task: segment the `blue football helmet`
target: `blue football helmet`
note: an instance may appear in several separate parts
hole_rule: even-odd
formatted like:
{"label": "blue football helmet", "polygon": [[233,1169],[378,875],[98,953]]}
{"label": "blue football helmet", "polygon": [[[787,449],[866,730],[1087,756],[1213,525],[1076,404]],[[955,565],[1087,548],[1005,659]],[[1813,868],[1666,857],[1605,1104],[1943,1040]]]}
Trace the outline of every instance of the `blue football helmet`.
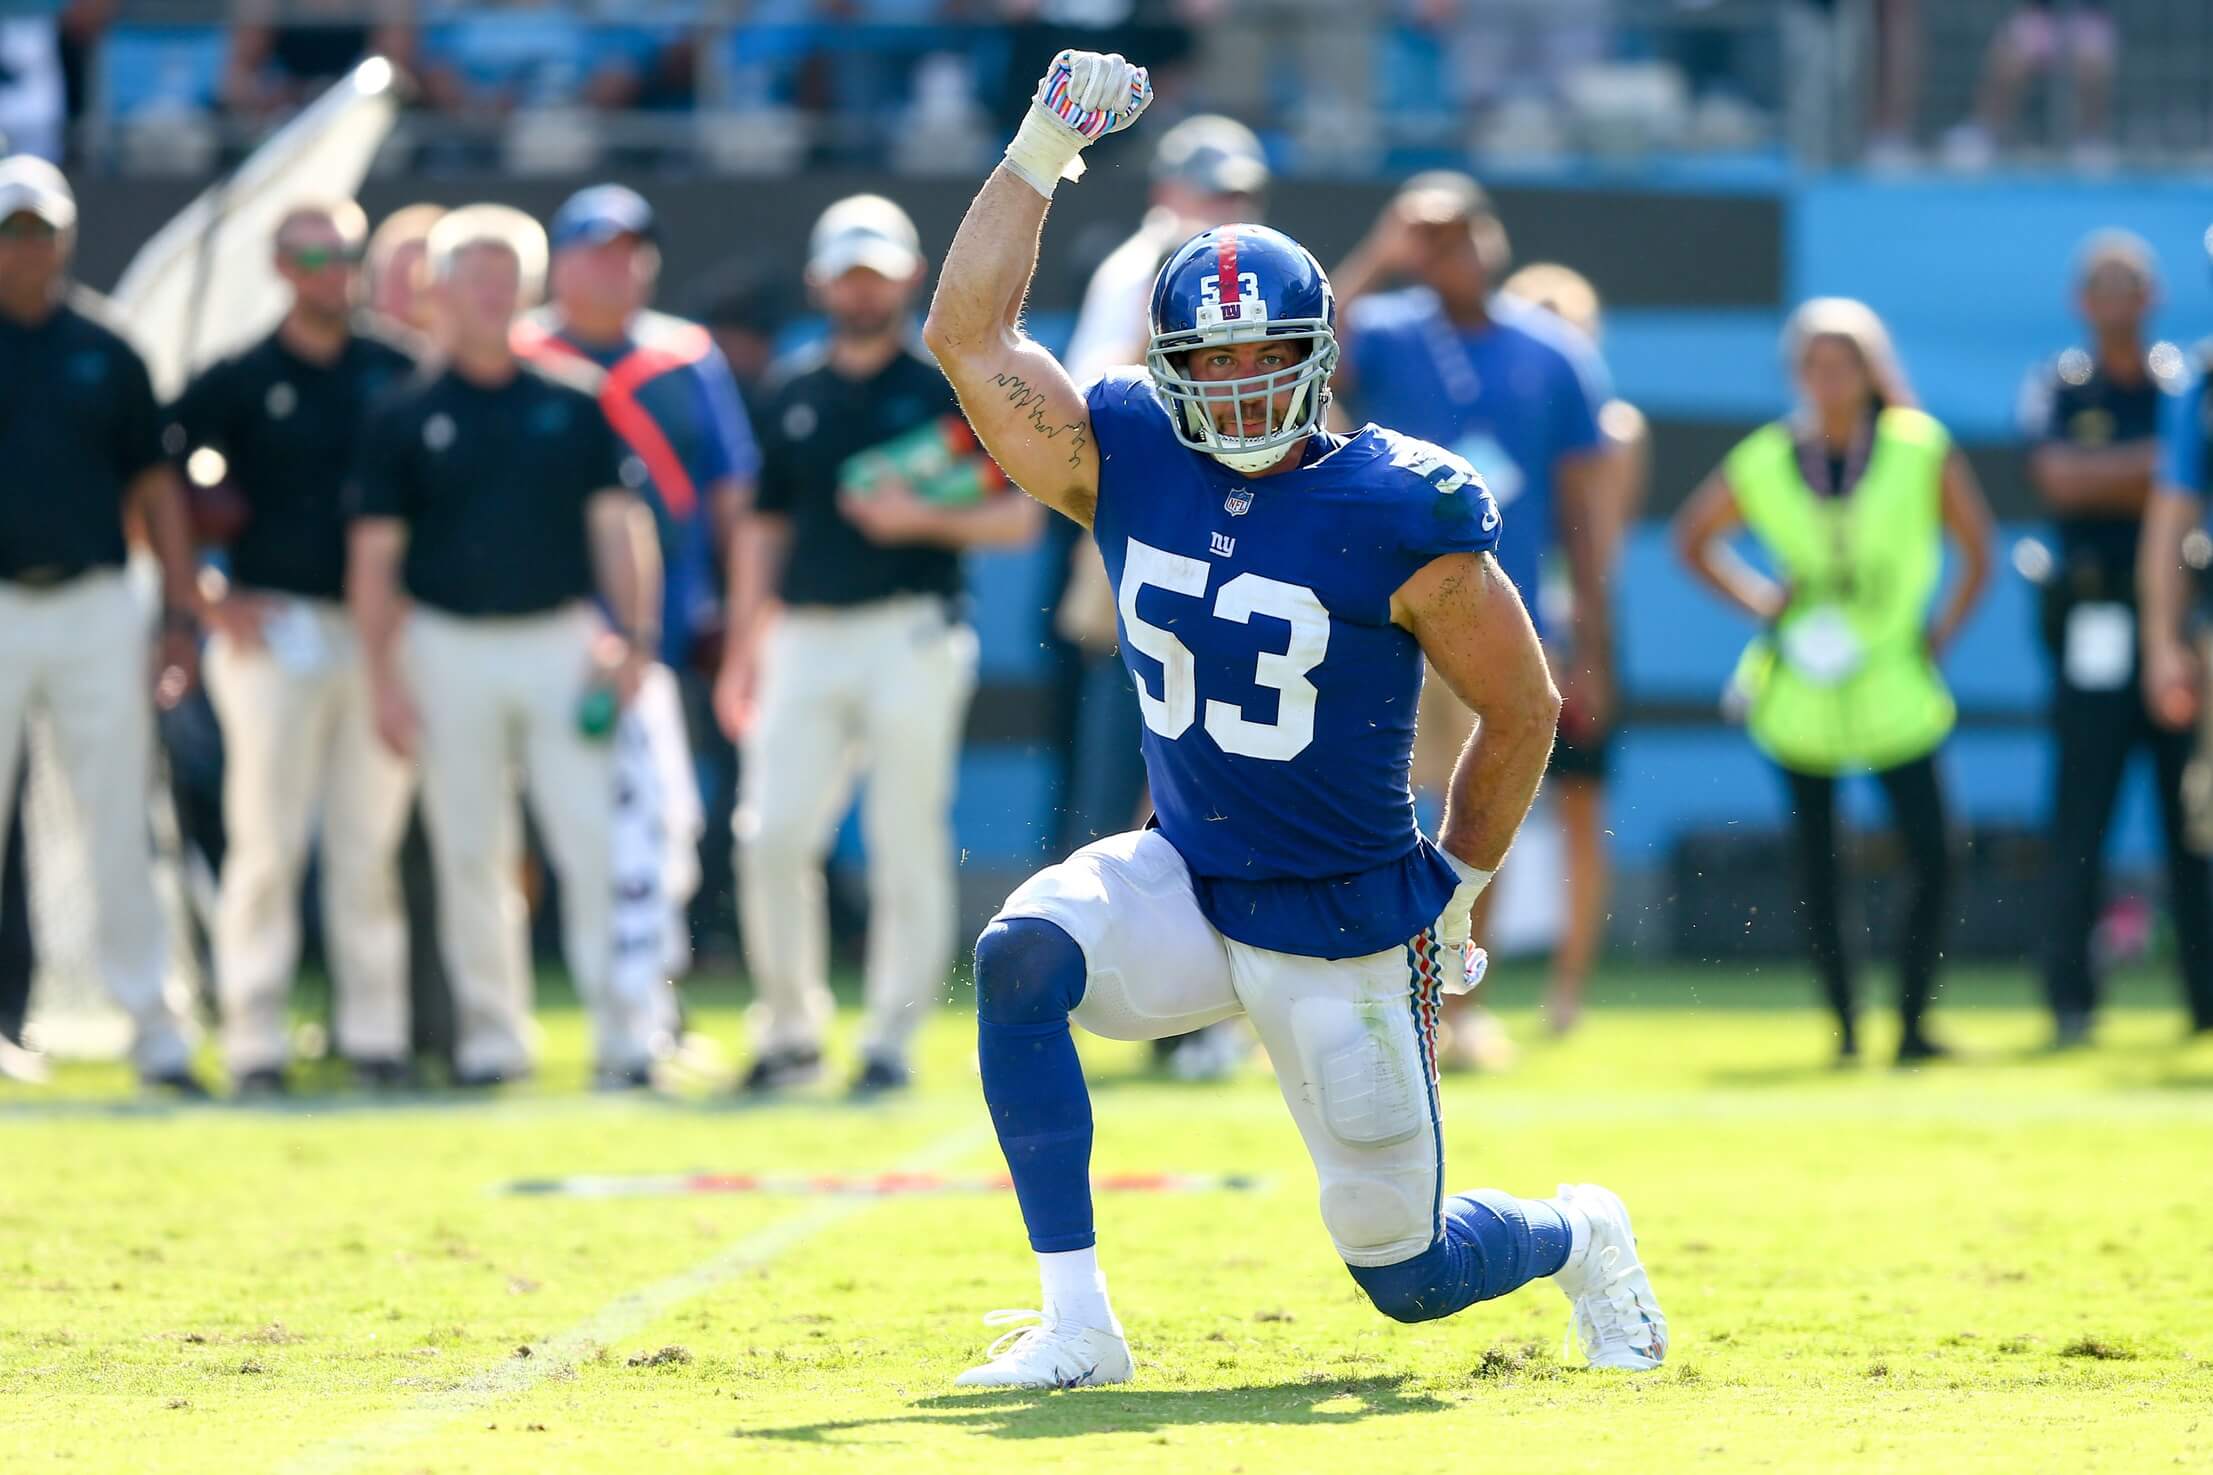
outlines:
{"label": "blue football helmet", "polygon": [[[1271,467],[1298,441],[1321,428],[1329,397],[1329,383],[1337,363],[1334,296],[1324,271],[1311,253],[1283,233],[1260,225],[1230,224],[1205,231],[1180,247],[1161,269],[1152,293],[1146,365],[1181,443],[1247,475]],[[1265,373],[1229,379],[1199,380],[1188,374],[1189,356],[1198,350],[1277,339],[1299,341],[1306,351],[1296,363]],[[1218,428],[1212,411],[1229,406],[1237,429],[1258,420],[1259,434],[1232,434]],[[1273,401],[1289,391],[1286,412],[1277,417]]]}

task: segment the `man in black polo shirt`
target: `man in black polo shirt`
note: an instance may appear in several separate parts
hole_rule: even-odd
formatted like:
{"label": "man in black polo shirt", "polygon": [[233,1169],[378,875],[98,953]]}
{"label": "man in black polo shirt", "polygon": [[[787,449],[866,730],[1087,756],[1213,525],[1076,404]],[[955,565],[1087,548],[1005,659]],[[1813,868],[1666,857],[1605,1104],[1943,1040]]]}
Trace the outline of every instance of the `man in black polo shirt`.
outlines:
{"label": "man in black polo shirt", "polygon": [[[485,204],[447,214],[430,236],[429,261],[444,367],[387,398],[369,420],[359,461],[348,592],[360,627],[378,731],[395,752],[417,757],[439,888],[439,917],[457,1013],[456,1076],[464,1084],[493,1084],[529,1073],[527,915],[517,880],[521,848],[511,771],[518,764],[559,881],[566,961],[593,1019],[601,1084],[646,1085],[656,1000],[621,996],[611,985],[613,707],[629,702],[658,641],[659,573],[651,518],[634,491],[643,474],[621,451],[588,380],[517,360],[509,340],[514,320],[543,288],[545,235],[526,214]],[[595,594],[606,600],[613,627],[592,607]]]}
{"label": "man in black polo shirt", "polygon": [[117,331],[103,323],[95,299],[67,290],[65,274],[77,217],[73,198],[59,171],[34,158],[0,160],[0,832],[9,821],[26,716],[36,706],[48,717],[83,827],[93,875],[97,959],[106,984],[134,1023],[133,1061],[145,1083],[193,1095],[205,1094],[189,1072],[184,1015],[165,993],[166,929],[153,887],[147,811],[153,752],[146,616],[125,582],[126,518],[137,517],[161,560],[165,590],[160,682],[172,700],[192,679],[198,605],[189,535],[173,471],[162,454],[160,413],[143,360]]}
{"label": "man in black polo shirt", "polygon": [[2207,859],[2188,848],[2182,814],[2182,774],[2192,752],[2192,734],[2160,727],[2149,716],[2139,688],[2135,566],[2140,526],[2157,467],[2161,377],[2180,374],[2182,356],[2169,344],[2147,349],[2143,327],[2156,293],[2156,269],[2149,245],[2122,231],[2093,236],[2080,253],[2078,305],[2091,334],[2090,347],[2064,351],[2031,387],[2031,475],[2053,513],[2058,555],[2045,595],[2043,632],[2054,666],[2054,724],[2057,741],[2052,838],[2053,894],[2046,982],[2058,1046],[2081,1045],[2089,1036],[2098,991],[2089,951],[2101,903],[2102,851],[2121,780],[2132,753],[2147,748],[2153,759],[2165,844],[2169,896],[2185,980],[2199,1017],[2213,1017],[2213,900]]}
{"label": "man in black polo shirt", "polygon": [[206,680],[223,731],[225,852],[213,943],[226,1063],[242,1094],[281,1092],[289,1053],[287,996],[300,951],[298,891],[316,816],[322,819],[322,915],[335,982],[337,1047],[366,1085],[390,1087],[405,1080],[408,1049],[406,925],[393,860],[407,820],[410,772],[376,737],[357,640],[344,610],[345,486],[369,404],[414,372],[410,351],[353,323],[367,221],[349,202],[296,207],[277,225],[273,267],[291,290],[293,304],[269,338],[201,372],[173,408],[168,448],[186,465],[203,448],[219,452],[248,515],[230,549],[229,591],[210,606]]}
{"label": "man in black polo shirt", "polygon": [[928,500],[898,476],[860,478],[851,464],[864,451],[912,449],[914,435],[944,434],[951,458],[1001,490],[1004,484],[971,440],[948,383],[912,343],[911,304],[926,271],[913,224],[890,199],[858,195],[829,207],[812,233],[806,282],[831,325],[828,345],[779,371],[758,414],[764,449],[755,513],[732,546],[730,638],[716,703],[725,730],[744,747],[737,831],[742,850],[740,911],[749,968],[760,996],[763,1029],[747,1089],[764,1091],[816,1079],[832,1004],[826,979],[827,921],[821,869],[858,769],[867,775],[864,809],[871,897],[860,1093],[906,1085],[909,1044],[939,994],[952,954],[955,903],[950,808],[959,741],[975,675],[976,638],[958,616],[963,548],[1028,543],[1041,528],[1041,507],[1022,496],[986,493],[961,502]]}

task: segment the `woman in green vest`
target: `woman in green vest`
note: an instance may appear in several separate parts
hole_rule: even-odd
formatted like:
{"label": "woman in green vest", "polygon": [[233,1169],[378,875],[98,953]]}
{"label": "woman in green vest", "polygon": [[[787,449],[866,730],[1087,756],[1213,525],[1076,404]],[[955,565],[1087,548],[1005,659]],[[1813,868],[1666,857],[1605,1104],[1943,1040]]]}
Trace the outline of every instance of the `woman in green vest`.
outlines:
{"label": "woman in green vest", "polygon": [[[1834,298],[1809,300],[1792,316],[1783,349],[1801,397],[1798,411],[1747,436],[1704,482],[1674,520],[1677,549],[1695,576],[1764,627],[1739,664],[1735,682],[1755,745],[1780,767],[1787,781],[1812,955],[1838,1023],[1842,1062],[1858,1057],[1854,981],[1842,931],[1835,783],[1843,775],[1872,772],[1884,790],[1912,872],[1912,897],[1899,951],[1900,1064],[1942,1056],[1923,1028],[1941,949],[1951,870],[1943,796],[1933,757],[1954,724],[1954,705],[1937,665],[1984,590],[1990,565],[1991,519],[1977,482],[1942,425],[1915,407],[1880,320],[1862,303]],[[1747,529],[1776,572],[1770,577],[1740,558],[1727,540]],[[1960,571],[1936,615],[1946,533],[1957,547]]]}

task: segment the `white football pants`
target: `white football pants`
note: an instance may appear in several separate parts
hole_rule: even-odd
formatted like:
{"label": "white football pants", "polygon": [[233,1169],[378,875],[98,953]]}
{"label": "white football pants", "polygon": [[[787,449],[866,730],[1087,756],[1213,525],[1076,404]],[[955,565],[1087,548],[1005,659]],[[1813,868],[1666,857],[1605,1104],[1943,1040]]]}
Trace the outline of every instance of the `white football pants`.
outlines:
{"label": "white football pants", "polygon": [[785,611],[768,639],[757,723],[745,742],[736,832],[741,848],[741,915],[747,961],[760,999],[756,1034],[761,1049],[820,1048],[834,1006],[827,984],[827,915],[821,870],[858,773],[867,777],[862,803],[870,908],[865,974],[866,1017],[860,1047],[868,1057],[900,1062],[942,991],[952,954],[956,899],[950,812],[964,719],[975,682],[977,647],[974,631],[949,619],[941,599],[904,595],[849,609],[798,608]]}
{"label": "white football pants", "polygon": [[578,710],[591,681],[591,647],[602,623],[591,607],[579,603],[553,613],[519,618],[460,618],[418,605],[408,619],[405,650],[420,724],[420,765],[424,811],[437,880],[442,947],[454,995],[458,1071],[515,1075],[530,1068],[529,1010],[532,998],[526,903],[518,880],[523,848],[514,772],[518,766],[560,885],[564,957],[593,1022],[599,1067],[625,1070],[650,1063],[653,1001],[621,997],[611,988],[614,782],[612,738],[589,739],[578,730]]}
{"label": "white football pants", "polygon": [[57,754],[84,833],[92,876],[95,949],[103,981],[134,1024],[133,1062],[144,1076],[182,1069],[189,1057],[184,1008],[164,991],[168,957],[165,921],[154,891],[148,814],[153,754],[150,635],[146,613],[119,570],[92,572],[51,590],[34,590],[0,579],[0,829],[9,818],[27,714],[36,706],[52,723]]}
{"label": "white football pants", "polygon": [[1184,1033],[1244,1013],[1260,1036],[1317,1172],[1322,1217],[1340,1255],[1351,1266],[1388,1266],[1424,1252],[1441,1231],[1442,1136],[1436,1093],[1435,1037],[1446,967],[1430,930],[1399,947],[1360,957],[1328,960],[1264,950],[1223,937],[1201,913],[1182,857],[1158,831],[1139,831],[1100,840],[1029,879],[1011,895],[995,919],[1036,918],[1056,924],[1079,945],[1087,963],[1087,986],[1072,1021],[1107,1039],[1148,1040]]}
{"label": "white football pants", "polygon": [[322,922],[333,975],[338,1053],[351,1060],[402,1060],[410,1053],[407,1001],[407,930],[395,859],[406,825],[412,774],[378,739],[356,635],[342,606],[328,601],[290,600],[281,605],[286,637],[249,650],[218,634],[208,642],[204,675],[225,739],[224,812],[226,839],[213,941],[226,1064],[233,1073],[281,1067],[288,1059],[288,999],[299,956],[298,893],[318,813],[321,820]]}

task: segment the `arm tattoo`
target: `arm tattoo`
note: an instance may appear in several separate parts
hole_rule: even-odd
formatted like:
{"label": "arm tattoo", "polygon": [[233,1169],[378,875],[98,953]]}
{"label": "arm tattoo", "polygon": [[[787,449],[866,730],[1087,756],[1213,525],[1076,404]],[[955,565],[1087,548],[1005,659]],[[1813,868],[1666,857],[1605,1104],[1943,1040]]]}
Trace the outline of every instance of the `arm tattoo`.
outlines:
{"label": "arm tattoo", "polygon": [[1088,443],[1088,429],[1082,420],[1066,422],[1056,427],[1048,423],[1044,410],[1045,393],[1029,385],[1025,379],[1012,373],[995,374],[991,383],[1006,390],[1006,400],[1018,410],[1027,410],[1031,429],[1049,441],[1069,434],[1068,464],[1071,470],[1081,469],[1081,452]]}

